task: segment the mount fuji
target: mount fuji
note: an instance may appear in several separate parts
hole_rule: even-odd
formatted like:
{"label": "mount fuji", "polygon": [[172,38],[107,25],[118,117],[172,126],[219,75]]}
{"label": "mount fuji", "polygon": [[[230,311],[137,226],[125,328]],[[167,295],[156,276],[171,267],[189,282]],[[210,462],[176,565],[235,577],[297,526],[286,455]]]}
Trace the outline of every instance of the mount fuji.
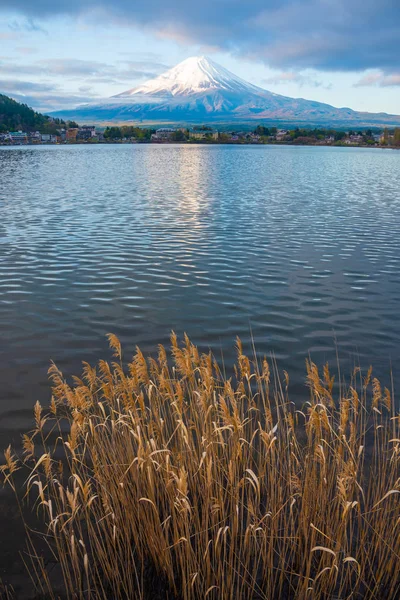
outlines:
{"label": "mount fuji", "polygon": [[82,121],[104,122],[165,123],[224,123],[264,121],[301,125],[350,126],[367,126],[400,125],[400,116],[378,113],[357,112],[349,108],[336,108],[330,105],[300,98],[292,98],[276,94],[247,82],[205,56],[189,58],[157,77],[139,86],[119,94],[103,104],[90,104],[79,106],[75,110],[59,111],[53,115]]}
{"label": "mount fuji", "polygon": [[229,92],[237,96],[241,94],[245,97],[249,94],[266,91],[246,82],[207,57],[202,56],[188,58],[171,69],[141,86],[131,89],[114,97],[119,98],[131,98],[138,95],[167,97],[171,98],[184,97],[219,91]]}

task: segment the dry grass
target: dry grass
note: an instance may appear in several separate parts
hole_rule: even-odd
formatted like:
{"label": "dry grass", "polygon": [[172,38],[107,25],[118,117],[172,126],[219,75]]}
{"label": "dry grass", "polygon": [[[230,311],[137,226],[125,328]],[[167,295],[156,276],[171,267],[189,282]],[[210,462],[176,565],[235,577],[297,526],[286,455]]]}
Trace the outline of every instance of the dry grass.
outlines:
{"label": "dry grass", "polygon": [[13,588],[4,584],[3,583],[1,579],[0,580],[0,596],[1,600],[15,600],[16,596]]}
{"label": "dry grass", "polygon": [[[306,365],[310,396],[299,411],[289,400],[287,374],[281,384],[265,360],[260,364],[245,357],[238,341],[238,360],[232,380],[224,378],[210,354],[201,356],[186,337],[181,347],[172,335],[172,362],[161,346],[157,360],[146,360],[139,350],[124,370],[119,340],[110,334],[115,361],[111,364],[101,361],[96,368],[85,363],[82,376],[69,386],[55,366],[49,370],[54,384],[51,406],[45,414],[38,403],[35,408],[36,430],[24,439],[25,459],[31,470],[27,483],[27,495],[41,513],[47,527],[43,535],[59,563],[68,598],[103,599],[165,598],[222,600],[243,599],[394,599],[400,597],[399,417],[395,415],[391,394],[368,374],[364,379],[357,370],[348,388],[334,393],[334,382],[326,366],[321,374],[313,363]],[[43,564],[33,559],[43,592],[52,594]],[[4,474],[12,485],[17,462],[8,449]]]}

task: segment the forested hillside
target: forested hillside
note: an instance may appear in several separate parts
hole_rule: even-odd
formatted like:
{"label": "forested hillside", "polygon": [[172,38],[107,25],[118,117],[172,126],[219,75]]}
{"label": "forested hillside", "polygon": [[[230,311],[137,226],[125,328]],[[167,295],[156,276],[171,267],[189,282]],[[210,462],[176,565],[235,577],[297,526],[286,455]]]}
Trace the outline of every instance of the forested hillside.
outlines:
{"label": "forested hillside", "polygon": [[61,119],[53,119],[35,111],[26,105],[18,102],[4,95],[0,94],[0,132],[13,131],[15,130],[34,131],[38,130],[43,133],[54,133],[60,126],[66,124]]}

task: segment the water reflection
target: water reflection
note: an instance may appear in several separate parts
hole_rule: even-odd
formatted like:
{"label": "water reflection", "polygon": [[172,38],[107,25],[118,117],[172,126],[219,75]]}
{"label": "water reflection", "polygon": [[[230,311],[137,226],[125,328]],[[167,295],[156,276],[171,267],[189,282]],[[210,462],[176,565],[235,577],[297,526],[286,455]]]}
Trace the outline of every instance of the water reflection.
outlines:
{"label": "water reflection", "polygon": [[186,331],[205,350],[223,351],[227,365],[232,361],[235,335],[242,336],[246,349],[251,350],[251,328],[259,353],[273,352],[280,364],[290,372],[293,390],[300,392],[304,376],[304,361],[310,350],[317,361],[336,361],[335,338],[343,361],[343,371],[353,363],[355,352],[363,365],[371,362],[387,374],[389,364],[398,365],[400,324],[397,317],[400,292],[400,152],[327,148],[204,146],[139,146],[47,147],[0,150],[1,189],[0,256],[0,326],[2,334],[0,353],[0,410],[3,432],[39,398],[47,400],[46,373],[50,358],[68,372],[78,371],[82,359],[93,361],[107,353],[105,334],[111,330],[121,336],[128,356],[139,343],[145,351],[154,351],[158,342],[168,343],[169,330]]}

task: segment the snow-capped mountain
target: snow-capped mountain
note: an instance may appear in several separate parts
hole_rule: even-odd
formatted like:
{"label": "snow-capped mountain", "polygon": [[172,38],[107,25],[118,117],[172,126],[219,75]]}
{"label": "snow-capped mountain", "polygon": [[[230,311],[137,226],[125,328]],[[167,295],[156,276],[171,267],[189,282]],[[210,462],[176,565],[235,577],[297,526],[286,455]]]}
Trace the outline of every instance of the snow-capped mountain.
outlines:
{"label": "snow-capped mountain", "polygon": [[300,98],[292,98],[276,94],[246,82],[207,57],[202,56],[188,58],[171,69],[144,84],[121,93],[100,105],[85,105],[70,111],[59,111],[53,115],[85,122],[95,122],[174,123],[232,123],[236,122],[267,121],[301,125],[350,126],[365,126],[400,125],[400,116],[357,112],[349,108],[336,108],[330,105]]}
{"label": "snow-capped mountain", "polygon": [[168,97],[187,96],[218,90],[241,94],[256,93],[263,90],[246,82],[205,56],[188,58],[166,72],[140,86],[119,94],[115,98],[131,98],[137,96],[144,95]]}

